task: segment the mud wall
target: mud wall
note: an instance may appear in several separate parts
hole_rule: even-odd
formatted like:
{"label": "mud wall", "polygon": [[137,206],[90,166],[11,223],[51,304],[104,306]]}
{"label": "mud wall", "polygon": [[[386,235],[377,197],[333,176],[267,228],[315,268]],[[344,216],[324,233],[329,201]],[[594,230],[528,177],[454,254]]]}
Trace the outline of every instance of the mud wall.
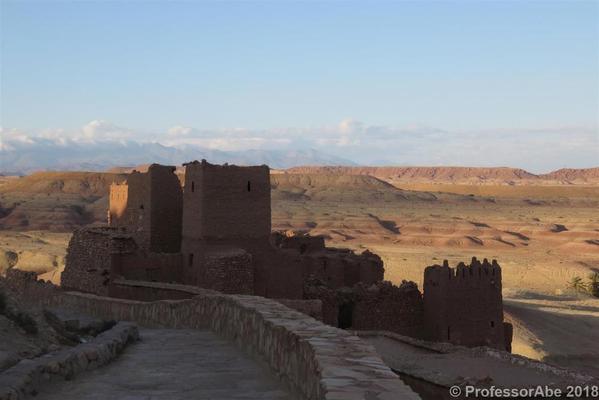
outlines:
{"label": "mud wall", "polygon": [[149,250],[150,246],[150,236],[151,222],[150,213],[151,207],[150,184],[149,175],[146,173],[140,173],[135,171],[128,176],[126,182],[117,184],[115,183],[111,184],[110,191],[109,219],[111,227],[120,228],[125,232],[131,234],[138,246],[143,249]]}
{"label": "mud wall", "polygon": [[110,190],[109,221],[110,226],[121,228],[133,236],[139,247],[145,250],[160,253],[172,253],[180,251],[181,241],[182,211],[182,190],[178,178],[174,173],[175,167],[152,164],[146,173],[142,173],[135,171],[128,176],[126,183],[112,184]]}
{"label": "mud wall", "polygon": [[458,264],[457,268],[449,268],[448,264],[426,267],[424,275],[424,294],[425,338],[434,341],[443,341],[466,346],[479,346],[484,345],[501,349],[506,349],[506,343],[504,333],[502,297],[501,288],[501,268],[496,262],[490,263],[485,259],[482,264],[474,257],[470,265]]}
{"label": "mud wall", "polygon": [[112,267],[111,272],[111,276],[132,280],[140,280],[152,282],[181,282],[182,278],[182,257],[180,253],[156,253],[136,252],[134,253],[117,253],[111,255],[111,261]]}
{"label": "mud wall", "polygon": [[184,240],[203,239],[263,238],[268,241],[271,230],[270,174],[267,166],[242,167],[229,165],[211,165],[204,160],[186,164],[185,186],[184,191],[183,234]]}
{"label": "mud wall", "polygon": [[118,253],[133,253],[138,249],[131,236],[120,234],[116,228],[82,228],[74,232],[67,248],[65,268],[61,276],[61,286],[69,289],[101,295],[107,295],[111,277],[112,263],[112,255]]}
{"label": "mud wall", "polygon": [[223,252],[214,252],[204,255],[201,268],[202,274],[198,280],[199,286],[209,288],[223,293],[238,294],[254,294],[254,268],[251,255],[241,249],[230,249]]}
{"label": "mud wall", "polygon": [[399,287],[387,281],[372,285],[360,284],[353,288],[354,296],[353,311],[351,329],[360,330],[383,330],[414,337],[421,337],[424,319],[423,301],[422,296],[415,283],[404,281]]}
{"label": "mud wall", "polygon": [[156,253],[173,253],[180,252],[181,246],[181,241],[183,202],[183,195],[181,185],[179,179],[175,174],[175,167],[167,166],[160,166],[155,164],[150,166],[148,171],[151,188],[151,217],[150,250]]}

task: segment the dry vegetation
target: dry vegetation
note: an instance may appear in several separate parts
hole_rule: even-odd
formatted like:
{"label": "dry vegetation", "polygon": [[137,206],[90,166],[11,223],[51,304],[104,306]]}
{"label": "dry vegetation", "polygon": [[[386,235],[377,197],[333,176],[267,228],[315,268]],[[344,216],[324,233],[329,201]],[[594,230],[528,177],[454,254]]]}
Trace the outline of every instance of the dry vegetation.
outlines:
{"label": "dry vegetation", "polygon": [[[540,179],[518,170],[503,169],[486,176],[467,177],[472,171],[432,171],[420,169],[400,176],[389,170],[379,171],[382,176],[374,177],[367,171],[307,170],[300,174],[278,173],[272,175],[273,229],[294,229],[327,236],[329,246],[351,247],[358,250],[369,248],[384,258],[387,279],[399,284],[403,279],[416,281],[420,287],[424,267],[447,259],[452,263],[469,260],[472,256],[497,259],[502,266],[506,312],[516,326],[514,352],[592,371],[599,363],[599,299],[570,290],[567,283],[577,276],[584,277],[599,270],[599,187],[596,181],[596,168],[586,172],[579,177],[569,169]],[[46,174],[0,182],[0,230],[0,270],[12,267],[33,270],[56,281],[64,260],[64,253],[70,230],[79,225],[101,221],[105,218],[108,185],[113,181],[124,179],[124,174],[71,173]]]}

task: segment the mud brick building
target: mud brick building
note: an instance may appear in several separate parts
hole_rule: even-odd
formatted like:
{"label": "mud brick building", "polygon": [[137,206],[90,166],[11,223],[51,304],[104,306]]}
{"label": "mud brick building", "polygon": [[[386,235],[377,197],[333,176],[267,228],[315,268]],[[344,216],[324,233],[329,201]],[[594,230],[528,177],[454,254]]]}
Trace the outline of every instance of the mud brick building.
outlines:
{"label": "mud brick building", "polygon": [[179,283],[234,294],[249,294],[278,299],[300,307],[303,300],[312,307],[318,301],[323,322],[343,328],[361,330],[386,330],[410,336],[471,346],[485,345],[509,350],[511,343],[511,326],[504,323],[501,290],[501,270],[498,264],[473,260],[470,266],[459,264],[455,270],[446,265],[427,267],[423,294],[413,282],[404,282],[398,287],[384,280],[384,267],[381,258],[367,250],[360,254],[347,249],[327,248],[323,237],[271,231],[270,169],[266,166],[213,165],[203,160],[186,163],[183,188],[174,167],[152,164],[146,173],[132,172],[126,182],[111,185],[107,227],[84,228],[75,232],[69,244],[62,284],[66,288],[103,295],[121,296],[116,283],[143,281]]}

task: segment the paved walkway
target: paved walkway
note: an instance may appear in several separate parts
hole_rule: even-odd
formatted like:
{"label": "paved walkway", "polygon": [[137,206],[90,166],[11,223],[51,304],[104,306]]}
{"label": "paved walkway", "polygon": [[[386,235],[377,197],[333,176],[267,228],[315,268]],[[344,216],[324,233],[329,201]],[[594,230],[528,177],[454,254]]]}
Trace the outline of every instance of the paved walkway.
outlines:
{"label": "paved walkway", "polygon": [[241,399],[289,399],[290,395],[280,383],[264,369],[229,342],[218,337],[209,331],[160,329],[152,330],[144,329],[140,331],[142,342],[131,345],[112,363],[99,369],[81,374],[71,381],[57,382],[46,387],[36,398],[44,400],[119,400],[164,400],[203,399],[218,400]]}

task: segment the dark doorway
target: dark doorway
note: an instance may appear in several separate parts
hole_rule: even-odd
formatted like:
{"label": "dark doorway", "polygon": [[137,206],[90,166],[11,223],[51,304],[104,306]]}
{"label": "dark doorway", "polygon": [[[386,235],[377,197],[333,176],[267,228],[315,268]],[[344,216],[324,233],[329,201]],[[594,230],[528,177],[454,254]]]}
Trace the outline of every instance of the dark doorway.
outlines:
{"label": "dark doorway", "polygon": [[349,329],[352,327],[353,319],[353,314],[354,304],[350,302],[351,303],[344,303],[339,306],[338,319],[338,327],[342,329]]}
{"label": "dark doorway", "polygon": [[250,192],[251,190],[251,183],[249,180],[247,183],[247,191]]}

